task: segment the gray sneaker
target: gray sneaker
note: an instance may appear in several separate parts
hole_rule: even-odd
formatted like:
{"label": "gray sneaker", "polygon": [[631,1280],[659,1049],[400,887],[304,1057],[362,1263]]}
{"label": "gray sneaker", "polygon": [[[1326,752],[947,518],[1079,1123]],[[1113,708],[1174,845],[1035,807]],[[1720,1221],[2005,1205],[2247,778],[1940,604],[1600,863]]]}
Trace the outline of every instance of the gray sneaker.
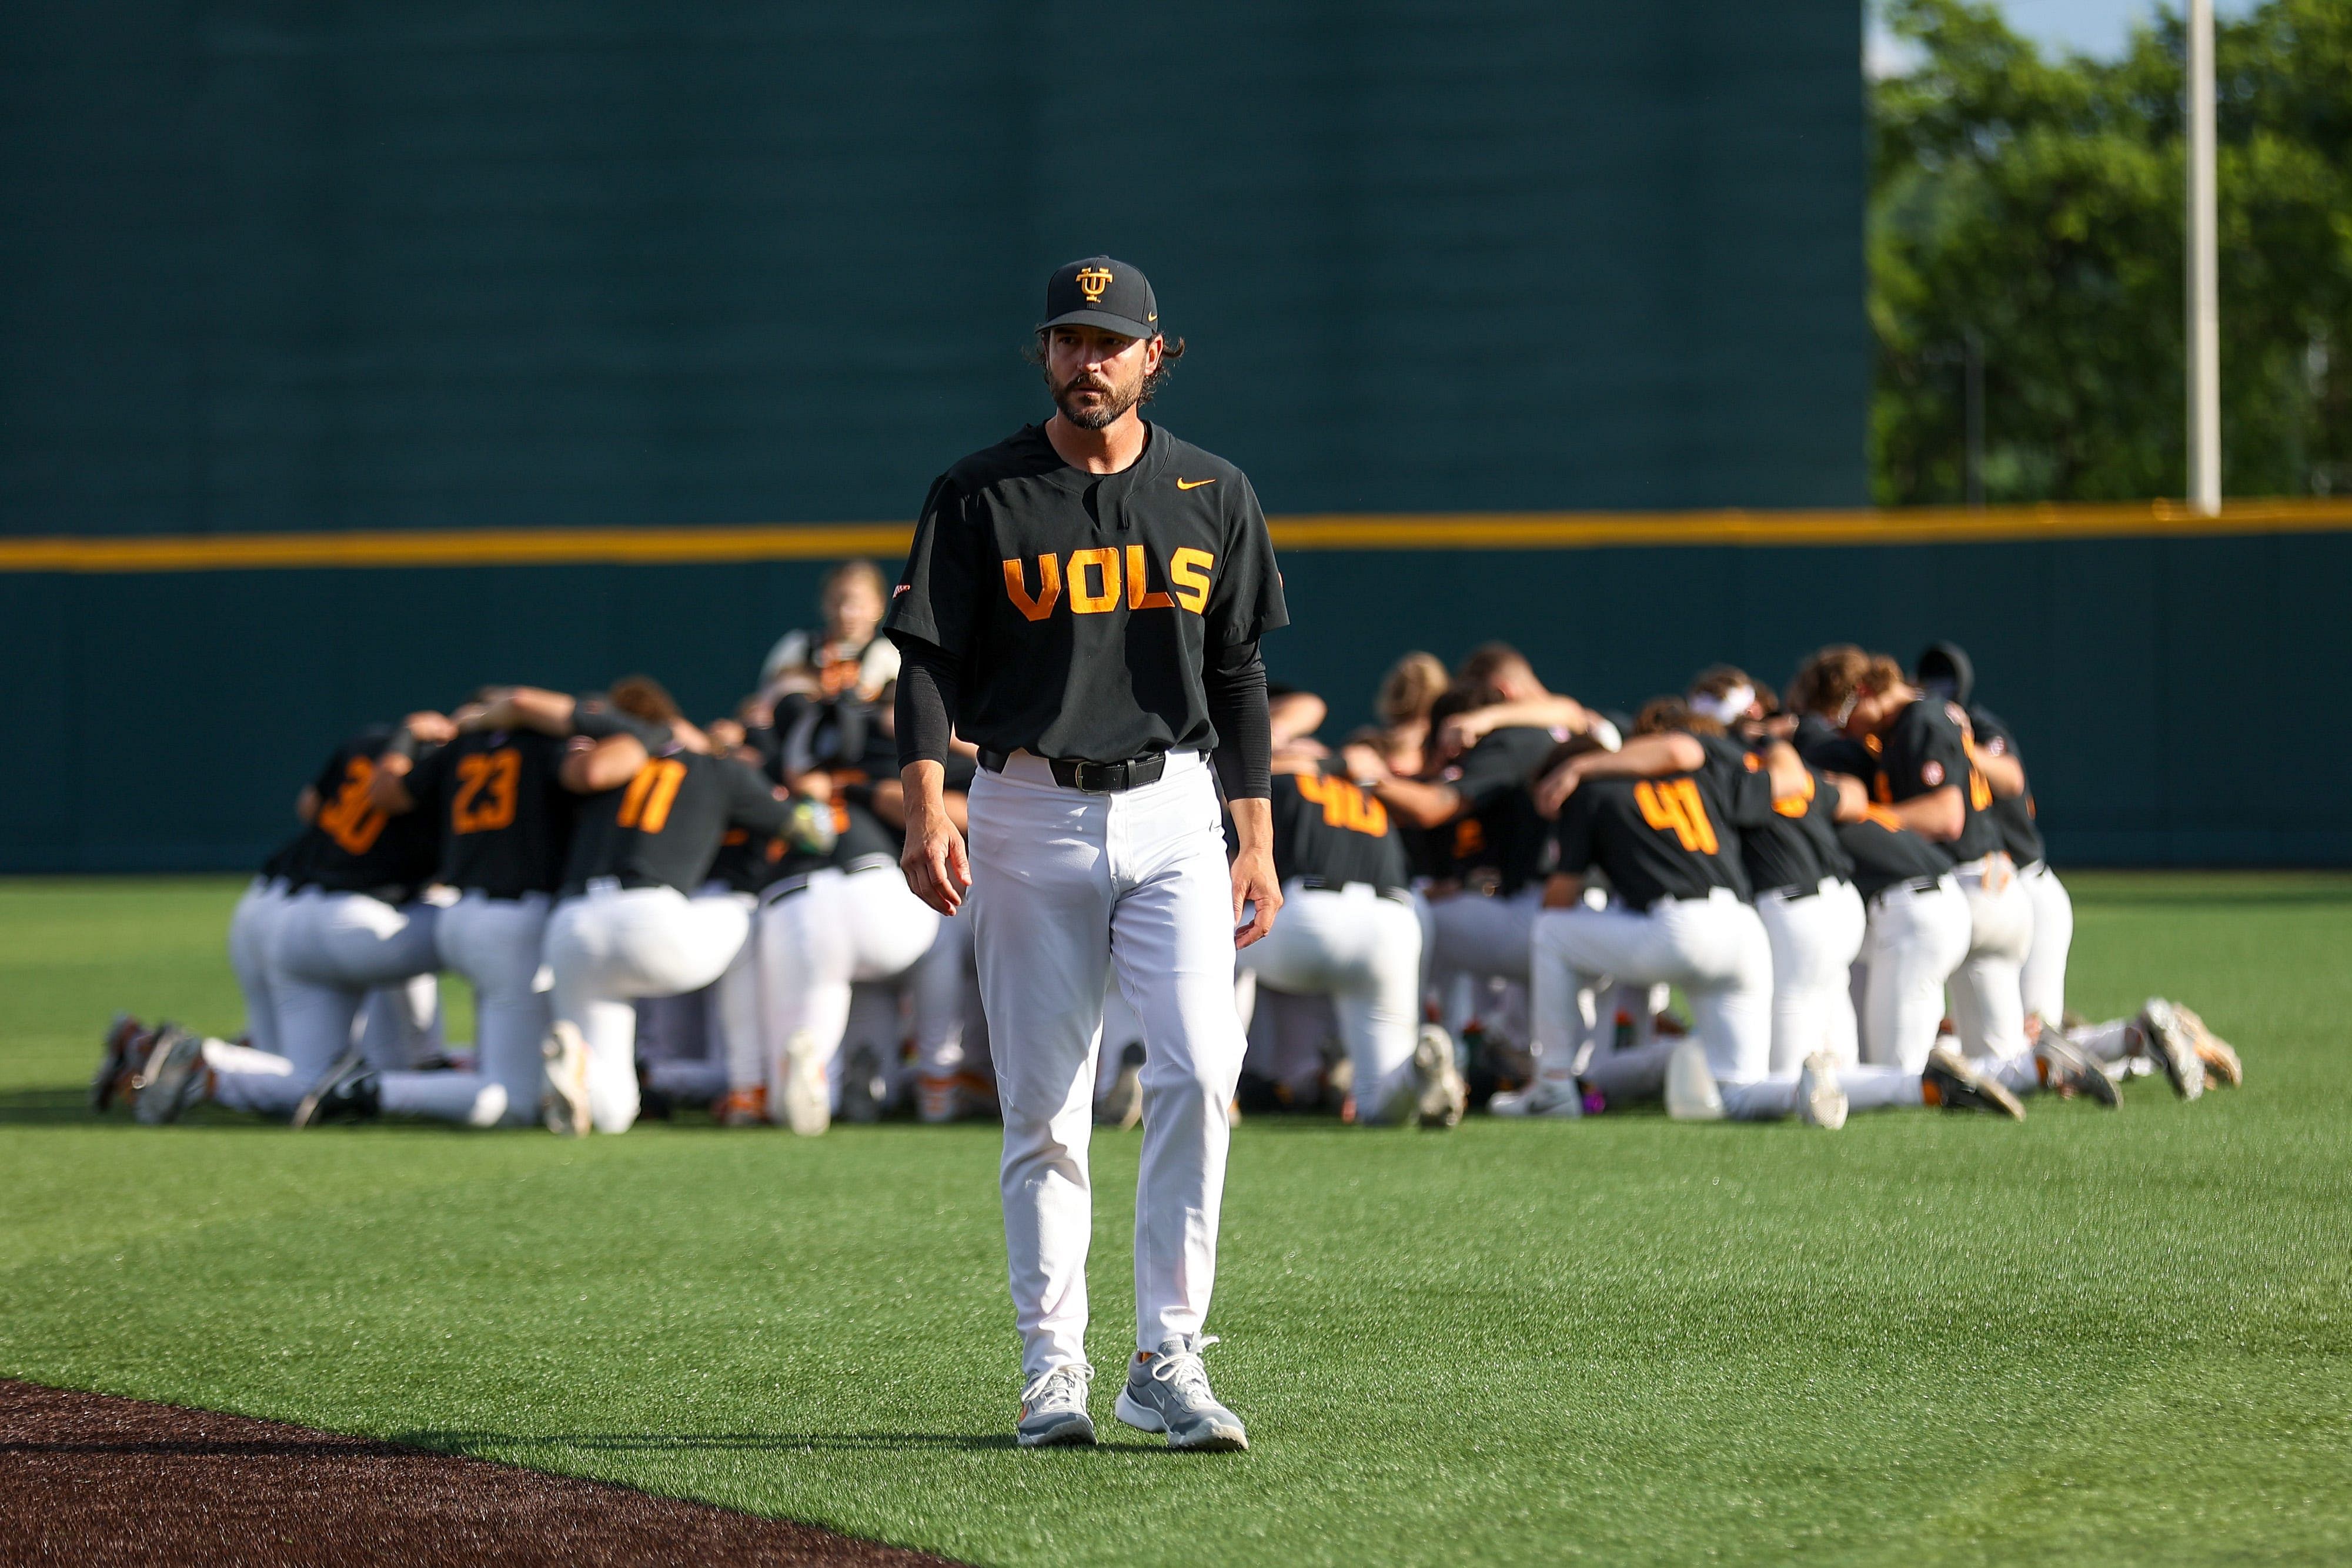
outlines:
{"label": "gray sneaker", "polygon": [[1438,1024],[1427,1023],[1421,1028],[1412,1061],[1412,1082],[1417,1091],[1415,1109],[1418,1121],[1423,1127],[1450,1128],[1459,1124],[1467,1108],[1467,1088],[1457,1065],[1454,1043],[1449,1033]]}
{"label": "gray sneaker", "polygon": [[1216,1342],[1215,1335],[1167,1341],[1157,1353],[1145,1353],[1131,1360],[1128,1377],[1114,1408],[1118,1419],[1143,1431],[1165,1432],[1170,1448],[1201,1451],[1235,1451],[1248,1448],[1247,1437],[1239,1417],[1214,1399],[1200,1352]]}
{"label": "gray sneaker", "polygon": [[1097,1435],[1086,1407],[1093,1368],[1081,1362],[1055,1367],[1031,1382],[1024,1392],[1015,1436],[1019,1446],[1094,1445]]}
{"label": "gray sneaker", "polygon": [[173,1025],[162,1025],[134,1082],[133,1111],[136,1120],[144,1124],[160,1125],[176,1122],[187,1106],[205,1097],[204,1039]]}

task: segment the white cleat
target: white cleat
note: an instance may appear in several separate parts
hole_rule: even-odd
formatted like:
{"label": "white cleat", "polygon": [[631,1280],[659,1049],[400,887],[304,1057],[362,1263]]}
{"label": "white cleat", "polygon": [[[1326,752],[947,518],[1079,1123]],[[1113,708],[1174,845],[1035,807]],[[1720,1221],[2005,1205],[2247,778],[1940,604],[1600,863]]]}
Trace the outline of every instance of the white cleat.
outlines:
{"label": "white cleat", "polygon": [[585,1136],[593,1130],[593,1123],[588,1088],[588,1050],[577,1026],[567,1020],[558,1020],[542,1046],[541,1116],[549,1131],[563,1136]]}
{"label": "white cleat", "polygon": [[1816,1051],[1809,1055],[1801,1067],[1796,1087],[1796,1115],[1799,1122],[1830,1130],[1841,1129],[1845,1124],[1849,1109],[1848,1098],[1838,1079],[1834,1060],[1825,1051]]}
{"label": "white cleat", "polygon": [[1506,1118],[1579,1119],[1584,1114],[1580,1085],[1573,1078],[1555,1079],[1539,1075],[1533,1083],[1524,1090],[1497,1092],[1490,1098],[1487,1109],[1491,1115]]}
{"label": "white cleat", "polygon": [[831,1123],[830,1090],[825,1062],[813,1033],[803,1030],[794,1033],[786,1043],[785,1059],[784,1107],[787,1124],[793,1132],[804,1137],[824,1134]]}
{"label": "white cleat", "polygon": [[1725,1106],[1701,1042],[1693,1038],[1676,1048],[1669,1059],[1664,1078],[1664,1095],[1667,1113],[1671,1119],[1688,1121],[1715,1121],[1726,1118]]}

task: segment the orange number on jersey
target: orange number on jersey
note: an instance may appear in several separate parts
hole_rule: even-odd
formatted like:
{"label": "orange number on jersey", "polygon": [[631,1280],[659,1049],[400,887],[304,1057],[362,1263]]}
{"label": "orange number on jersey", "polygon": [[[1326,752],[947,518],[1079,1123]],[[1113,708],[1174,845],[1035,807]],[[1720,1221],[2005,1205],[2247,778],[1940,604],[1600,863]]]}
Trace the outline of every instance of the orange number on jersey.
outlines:
{"label": "orange number on jersey", "polygon": [[458,835],[505,829],[515,821],[520,778],[520,754],[509,747],[486,754],[470,755],[460,759],[456,767],[460,784],[452,804],[452,831]]}
{"label": "orange number on jersey", "polygon": [[629,783],[618,816],[618,825],[657,836],[662,831],[688,769],[685,763],[673,758],[652,759],[642,766]]}
{"label": "orange number on jersey", "polygon": [[377,769],[373,762],[362,757],[350,759],[344,780],[334,800],[320,809],[316,823],[340,847],[353,856],[362,855],[372,848],[387,823],[387,817],[371,806],[368,790]]}
{"label": "orange number on jersey", "polygon": [[1643,780],[1635,787],[1636,799],[1645,822],[1654,830],[1673,831],[1685,850],[1711,855],[1718,852],[1719,843],[1695,780],[1687,778],[1662,781]]}
{"label": "orange number on jersey", "polygon": [[1369,798],[1352,783],[1345,779],[1301,773],[1295,778],[1301,797],[1322,807],[1325,822],[1330,826],[1378,837],[1387,833],[1390,821],[1384,805]]}

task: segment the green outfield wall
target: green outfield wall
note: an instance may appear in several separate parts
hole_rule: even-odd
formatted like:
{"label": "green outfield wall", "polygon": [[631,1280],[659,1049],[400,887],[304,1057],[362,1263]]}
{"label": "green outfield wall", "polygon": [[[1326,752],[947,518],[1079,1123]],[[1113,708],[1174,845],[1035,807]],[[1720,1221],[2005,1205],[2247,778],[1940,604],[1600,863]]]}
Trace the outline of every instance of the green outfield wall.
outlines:
{"label": "green outfield wall", "polygon": [[[2027,744],[2063,852],[2104,861],[2343,861],[2352,851],[2336,726],[2283,764],[2247,737],[2285,733],[2347,671],[2344,538],[2323,531],[2050,538],[1713,533],[1685,517],[1496,539],[1462,514],[1852,507],[1865,498],[1861,16],[1853,1],[1320,0],[1112,6],[1021,0],[677,7],[600,0],[303,4],[294,0],[0,2],[0,652],[16,675],[23,743],[0,778],[0,871],[247,865],[283,831],[293,790],[341,733],[496,677],[580,686],[643,668],[709,713],[732,701],[777,632],[804,620],[821,560],[890,530],[786,536],[794,526],[909,517],[934,471],[1043,411],[1019,351],[1052,266],[1101,249],[1146,266],[1189,352],[1158,411],[1174,429],[1244,465],[1276,514],[1403,518],[1404,544],[1339,528],[1285,550],[1297,625],[1270,649],[1276,669],[1357,716],[1391,655],[1511,637],[1564,689],[1628,704],[1720,657],[1779,675],[1803,647],[1847,635],[1901,651],[1937,634],[1966,641]],[[585,549],[530,531],[605,530],[634,544]],[[757,523],[775,535],[755,549],[709,532]]]}

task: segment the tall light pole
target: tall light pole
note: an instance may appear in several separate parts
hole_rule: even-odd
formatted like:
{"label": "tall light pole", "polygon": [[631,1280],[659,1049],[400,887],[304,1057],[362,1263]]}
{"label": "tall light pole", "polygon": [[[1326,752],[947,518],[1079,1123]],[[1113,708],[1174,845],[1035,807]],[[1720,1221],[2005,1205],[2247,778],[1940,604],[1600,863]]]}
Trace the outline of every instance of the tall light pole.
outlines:
{"label": "tall light pole", "polygon": [[2187,369],[2189,501],[2196,511],[2208,516],[2218,514],[2221,502],[2219,355],[2218,255],[2217,238],[2214,23],[2212,0],[2189,0],[2187,64]]}

